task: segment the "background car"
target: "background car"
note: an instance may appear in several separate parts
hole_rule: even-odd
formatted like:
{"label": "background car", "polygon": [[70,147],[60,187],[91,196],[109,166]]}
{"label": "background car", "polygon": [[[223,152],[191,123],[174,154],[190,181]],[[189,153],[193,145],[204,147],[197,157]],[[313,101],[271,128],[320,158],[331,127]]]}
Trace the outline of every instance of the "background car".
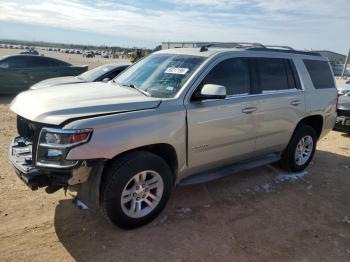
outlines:
{"label": "background car", "polygon": [[350,80],[348,80],[343,84],[338,84],[337,86],[338,94],[341,95],[350,94]]}
{"label": "background car", "polygon": [[[336,123],[334,129],[344,131],[350,134],[350,80],[345,83],[345,84],[342,89],[338,89],[338,93],[339,97],[338,96],[337,112],[337,116]],[[346,89],[346,85],[348,85],[348,89]]]}
{"label": "background car", "polygon": [[70,84],[86,82],[96,82],[100,81],[107,82],[115,77],[127,68],[131,64],[120,64],[116,63],[114,64],[109,64],[103,65],[83,73],[77,76],[60,77],[44,80],[30,87],[31,90],[39,89],[54,86],[66,84]]}
{"label": "background car", "polygon": [[75,76],[87,71],[88,67],[85,65],[72,65],[66,62],[54,58],[31,55],[13,55],[0,58],[0,94],[14,94],[26,90],[31,86],[45,79],[61,76]]}
{"label": "background car", "polygon": [[39,55],[39,52],[37,50],[33,49],[30,49],[20,52],[20,54],[33,55]]}
{"label": "background car", "polygon": [[83,55],[83,57],[90,58],[96,57],[95,56],[95,54],[91,51],[86,51]]}

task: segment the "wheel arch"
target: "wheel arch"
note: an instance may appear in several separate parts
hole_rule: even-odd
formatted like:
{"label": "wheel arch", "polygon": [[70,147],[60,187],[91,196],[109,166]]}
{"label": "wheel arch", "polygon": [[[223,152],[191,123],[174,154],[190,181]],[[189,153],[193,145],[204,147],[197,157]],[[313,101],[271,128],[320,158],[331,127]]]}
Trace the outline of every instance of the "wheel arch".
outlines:
{"label": "wheel arch", "polygon": [[302,118],[297,124],[293,133],[293,135],[296,129],[297,131],[297,128],[303,125],[308,125],[315,129],[317,135],[317,139],[319,139],[321,135],[323,129],[324,119],[323,121],[323,117],[324,116],[316,114],[318,115],[313,115]]}
{"label": "wheel arch", "polygon": [[172,145],[165,143],[156,143],[158,144],[154,144],[142,146],[135,148],[122,152],[115,156],[111,159],[107,160],[105,167],[109,167],[108,166],[111,162],[121,158],[130,153],[138,151],[146,151],[154,154],[164,159],[169,166],[171,170],[174,177],[174,183],[176,178],[178,170],[178,159],[177,154],[175,149]]}

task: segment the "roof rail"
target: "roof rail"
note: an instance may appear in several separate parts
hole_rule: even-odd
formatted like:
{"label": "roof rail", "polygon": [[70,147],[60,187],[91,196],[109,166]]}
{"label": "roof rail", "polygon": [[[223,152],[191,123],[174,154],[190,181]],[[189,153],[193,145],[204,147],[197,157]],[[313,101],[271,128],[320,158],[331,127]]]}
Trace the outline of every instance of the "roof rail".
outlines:
{"label": "roof rail", "polygon": [[287,46],[271,45],[264,45],[260,43],[238,42],[212,42],[214,43],[209,43],[204,45],[200,47],[200,52],[203,52],[208,51],[209,46],[210,47],[214,47],[216,46],[224,48],[244,48],[253,51],[261,51],[280,52],[284,52],[291,53],[308,55],[317,56],[322,56],[319,54],[314,52],[306,51],[302,51],[296,50],[291,47]]}
{"label": "roof rail", "polygon": [[265,45],[266,48],[278,48],[282,49],[293,50],[294,52],[295,49],[289,46],[285,46],[275,45]]}
{"label": "roof rail", "polygon": [[241,42],[214,42],[201,46],[200,51],[201,52],[208,51],[208,47],[215,47],[215,46],[227,48],[266,48],[263,44],[259,43]]}

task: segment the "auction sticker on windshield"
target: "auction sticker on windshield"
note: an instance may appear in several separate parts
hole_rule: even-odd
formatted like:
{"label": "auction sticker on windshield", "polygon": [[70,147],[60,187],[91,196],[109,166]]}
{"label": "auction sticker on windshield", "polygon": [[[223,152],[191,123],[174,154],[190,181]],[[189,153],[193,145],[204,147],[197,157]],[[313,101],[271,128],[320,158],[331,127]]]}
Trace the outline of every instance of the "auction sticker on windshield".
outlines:
{"label": "auction sticker on windshield", "polygon": [[183,75],[187,73],[189,69],[187,68],[174,67],[170,67],[166,69],[165,72],[165,73],[172,74],[178,74]]}

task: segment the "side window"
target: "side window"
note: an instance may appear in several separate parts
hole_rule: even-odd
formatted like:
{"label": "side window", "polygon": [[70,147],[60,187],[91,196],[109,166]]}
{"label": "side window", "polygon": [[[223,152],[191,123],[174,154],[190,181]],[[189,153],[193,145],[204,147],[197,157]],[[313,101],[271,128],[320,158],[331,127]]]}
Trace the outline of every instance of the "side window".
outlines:
{"label": "side window", "polygon": [[250,74],[249,70],[248,59],[244,58],[233,58],[222,61],[213,68],[211,70],[204,79],[201,84],[200,88],[206,84],[212,84],[221,85],[226,87],[227,95],[233,95],[250,93]]}
{"label": "side window", "polygon": [[307,59],[303,60],[303,61],[305,65],[313,83],[314,88],[317,89],[335,88],[333,75],[332,75],[330,67],[328,63],[329,62],[324,61],[314,60],[305,60]]}
{"label": "side window", "polygon": [[48,66],[48,62],[45,58],[33,56],[28,56],[28,66],[31,67],[44,67]]}
{"label": "side window", "polygon": [[9,65],[7,61],[7,59],[3,59],[5,60],[0,61],[0,68],[4,68],[4,69],[9,67]]}
{"label": "side window", "polygon": [[108,77],[106,78],[112,79],[114,78],[121,73],[124,69],[123,68],[121,69],[115,70],[108,74],[103,78],[105,78]]}
{"label": "side window", "polygon": [[6,62],[8,66],[6,67],[11,68],[26,68],[27,66],[27,57],[21,56],[13,56],[15,57],[11,57],[7,58]]}
{"label": "side window", "polygon": [[46,58],[48,62],[48,66],[56,66],[54,67],[63,66],[67,66],[71,64],[66,63],[66,62],[51,58],[48,57]]}
{"label": "side window", "polygon": [[296,88],[295,80],[293,74],[290,63],[288,59],[270,58],[256,58],[256,65],[258,77],[259,84],[262,91],[271,91],[286,90],[292,88]]}

